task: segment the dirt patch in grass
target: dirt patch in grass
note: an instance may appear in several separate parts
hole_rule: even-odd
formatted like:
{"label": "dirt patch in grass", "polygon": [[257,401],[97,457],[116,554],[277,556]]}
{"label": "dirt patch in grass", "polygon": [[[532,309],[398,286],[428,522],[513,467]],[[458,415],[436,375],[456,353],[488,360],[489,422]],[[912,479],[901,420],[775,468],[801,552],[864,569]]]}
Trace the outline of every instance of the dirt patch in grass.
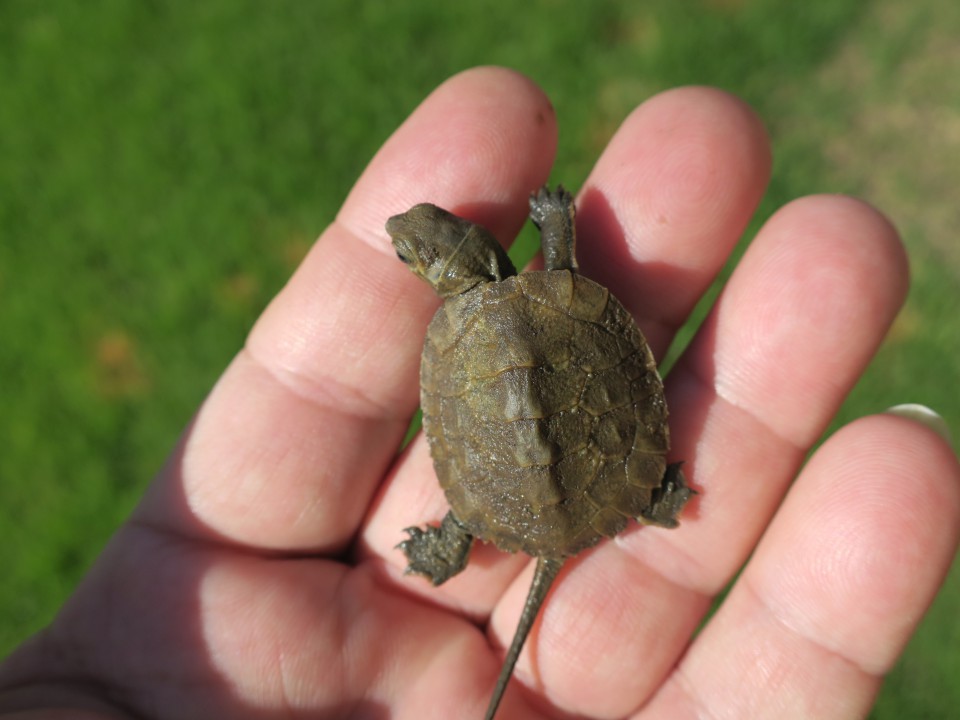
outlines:
{"label": "dirt patch in grass", "polygon": [[960,243],[956,242],[960,221],[960,203],[956,202],[960,179],[960,61],[960,4],[948,1],[913,3],[883,0],[862,21],[863,25],[822,72],[820,79],[829,95],[857,97],[838,132],[828,135],[824,146],[825,156],[836,169],[840,181],[887,212],[900,229],[915,259],[945,263],[955,277],[960,276]]}

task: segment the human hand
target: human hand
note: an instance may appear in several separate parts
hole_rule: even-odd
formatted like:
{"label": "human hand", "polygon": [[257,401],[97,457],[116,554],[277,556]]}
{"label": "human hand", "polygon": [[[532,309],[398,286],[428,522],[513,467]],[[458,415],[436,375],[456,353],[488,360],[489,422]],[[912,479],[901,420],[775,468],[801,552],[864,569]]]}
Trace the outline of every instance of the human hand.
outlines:
{"label": "human hand", "polygon": [[[446,508],[421,437],[396,456],[417,399],[417,368],[425,326],[438,300],[397,261],[383,227],[386,218],[424,200],[468,216],[508,241],[525,221],[528,193],[546,182],[556,146],[556,122],[546,97],[528,81],[508,71],[488,68],[461,73],[432,94],[381,150],[292,279],[263,315],[137,508],[51,626],[16,652],[0,670],[0,711],[34,710],[16,717],[287,718],[481,718],[529,585],[530,559],[477,546],[467,570],[440,588],[403,575],[402,528],[441,518]],[[800,199],[777,212],[757,235],[697,336],[666,381],[674,450],[698,495],[685,510],[679,530],[634,527],[568,563],[542,613],[497,717],[737,717],[861,718],[939,585],[956,550],[960,513],[960,467],[945,441],[918,423],[885,414],[863,418],[838,431],[803,466],[806,455],[878,346],[907,291],[906,261],[894,229],[870,207],[848,198],[823,196]],[[762,195],[771,164],[765,133],[748,108],[719,91],[688,87],[656,96],[629,117],[604,151],[578,198],[579,259],[582,273],[609,287],[632,310],[658,358],[721,267]],[[691,641],[710,603],[750,557],[720,609]]]}

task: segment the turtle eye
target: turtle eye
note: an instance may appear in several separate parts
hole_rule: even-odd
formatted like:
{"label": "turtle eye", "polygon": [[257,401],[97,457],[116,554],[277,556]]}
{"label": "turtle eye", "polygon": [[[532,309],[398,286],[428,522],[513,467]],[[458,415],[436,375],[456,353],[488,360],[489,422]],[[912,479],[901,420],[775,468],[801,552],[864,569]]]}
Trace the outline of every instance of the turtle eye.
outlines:
{"label": "turtle eye", "polygon": [[396,254],[399,260],[405,264],[410,264],[411,259],[404,255],[400,250],[396,250]]}

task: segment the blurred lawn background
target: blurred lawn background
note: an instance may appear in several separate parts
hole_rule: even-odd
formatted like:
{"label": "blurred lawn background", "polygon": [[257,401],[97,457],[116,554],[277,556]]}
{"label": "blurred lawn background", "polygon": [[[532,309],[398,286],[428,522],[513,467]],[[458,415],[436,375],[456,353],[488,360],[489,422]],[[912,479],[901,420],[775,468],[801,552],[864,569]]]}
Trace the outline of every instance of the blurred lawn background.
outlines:
{"label": "blurred lawn background", "polygon": [[[773,181],[749,235],[780,205],[803,194],[826,191],[858,194],[883,208],[902,231],[911,256],[914,287],[880,354],[841,412],[838,423],[906,401],[928,403],[960,428],[960,330],[957,323],[960,213],[960,4],[953,0],[789,2],[766,0],[637,0],[486,2],[481,10],[437,0],[332,2],[207,0],[200,2],[5,0],[0,4],[0,505],[0,534],[4,563],[0,594],[0,656],[48,620],[132,506],[212,383],[242,343],[248,328],[326,224],[377,147],[428,92],[452,73],[477,64],[506,64],[529,74],[549,92],[560,118],[560,149],[553,180],[578,188],[597,154],[630,110],[655,92],[684,83],[713,84],[742,95],[765,118],[776,150]],[[960,705],[960,572],[958,566],[882,693],[874,718],[949,718]],[[519,254],[528,257],[533,233],[525,232]]]}

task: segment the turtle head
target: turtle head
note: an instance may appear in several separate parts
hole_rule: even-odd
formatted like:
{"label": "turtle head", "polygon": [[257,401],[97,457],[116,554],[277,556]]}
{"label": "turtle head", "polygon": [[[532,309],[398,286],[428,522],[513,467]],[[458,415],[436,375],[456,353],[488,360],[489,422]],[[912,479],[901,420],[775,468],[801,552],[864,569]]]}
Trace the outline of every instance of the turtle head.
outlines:
{"label": "turtle head", "polygon": [[431,204],[425,203],[416,205],[405,213],[393,216],[386,222],[386,228],[398,256],[413,272],[431,285],[440,296],[446,298],[461,294],[482,283],[498,281],[517,273],[503,249],[492,235],[482,227]]}

